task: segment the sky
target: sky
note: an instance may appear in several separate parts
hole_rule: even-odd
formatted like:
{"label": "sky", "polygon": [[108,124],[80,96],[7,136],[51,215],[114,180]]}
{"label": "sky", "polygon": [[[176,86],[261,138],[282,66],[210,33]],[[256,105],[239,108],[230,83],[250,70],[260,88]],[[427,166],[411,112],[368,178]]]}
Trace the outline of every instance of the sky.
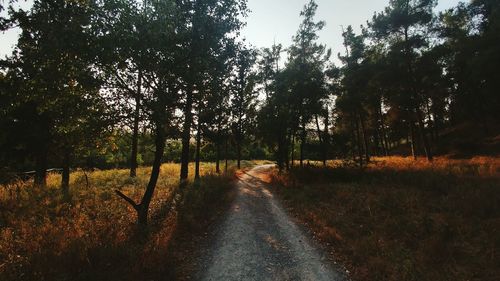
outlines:
{"label": "sky", "polygon": [[[247,42],[259,48],[272,46],[273,42],[280,43],[285,47],[290,45],[292,41],[292,36],[296,33],[301,21],[300,12],[304,6],[309,0],[248,0],[248,7],[251,11],[247,19],[247,25],[242,32]],[[383,11],[388,4],[389,0],[316,0],[318,7],[316,21],[322,20],[326,22],[326,27],[319,33],[319,42],[332,49],[334,61],[339,53],[344,49],[342,45],[342,26],[346,27],[350,24],[357,33],[361,31],[360,25],[366,26],[367,20],[370,20],[375,12]],[[441,11],[455,6],[461,1],[457,0],[438,0],[438,5],[435,10]]]}
{"label": "sky", "polygon": [[[248,7],[251,11],[247,19],[247,25],[242,31],[242,35],[246,38],[246,42],[258,48],[266,47],[270,47],[274,42],[283,44],[286,47],[291,45],[292,37],[296,32],[301,21],[299,14],[303,7],[309,0],[248,0]],[[332,49],[335,59],[337,53],[343,50],[342,43],[341,26],[345,26],[352,25],[356,32],[360,30],[360,25],[366,25],[366,21],[372,18],[374,12],[382,11],[387,4],[389,0],[316,0],[319,7],[316,18],[318,20],[322,20],[326,22],[326,26],[321,32],[319,41]],[[15,29],[6,32],[0,33],[0,58],[10,54],[17,41],[19,30]],[[460,0],[440,0],[436,10],[440,11],[457,5]],[[30,6],[31,1],[20,0],[21,5],[26,8]]]}

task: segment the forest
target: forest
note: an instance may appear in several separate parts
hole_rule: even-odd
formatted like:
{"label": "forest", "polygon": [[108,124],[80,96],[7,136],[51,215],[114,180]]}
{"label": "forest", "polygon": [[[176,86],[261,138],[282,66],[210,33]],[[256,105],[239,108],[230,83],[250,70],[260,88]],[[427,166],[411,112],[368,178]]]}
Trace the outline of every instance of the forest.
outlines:
{"label": "forest", "polygon": [[[482,186],[471,196],[484,203],[489,228],[482,228],[484,241],[498,251],[500,244],[485,229],[498,229],[500,197],[492,189],[498,186],[500,139],[500,72],[500,3],[496,0],[474,0],[438,13],[436,0],[389,0],[385,9],[374,13],[358,31],[347,23],[342,28],[343,50],[332,50],[319,42],[319,34],[329,19],[317,19],[318,4],[314,0],[306,1],[300,14],[301,22],[289,47],[278,43],[258,50],[240,35],[250,11],[245,0],[34,0],[31,8],[23,10],[13,1],[0,1],[0,32],[19,27],[21,33],[12,54],[0,59],[0,187],[0,280],[113,280],[128,271],[118,260],[133,265],[135,255],[145,256],[129,278],[139,280],[155,280],[167,266],[178,263],[186,243],[178,236],[201,229],[200,221],[210,221],[231,202],[231,184],[242,172],[262,163],[276,163],[276,168],[269,177],[285,201],[301,210],[303,221],[314,221],[307,209],[324,199],[320,194],[330,194],[328,190],[308,190],[307,179],[320,185],[352,177],[359,185],[387,180],[398,172],[384,174],[380,165],[392,165],[412,173],[393,182],[403,185],[417,182],[426,190],[459,184],[461,176]],[[418,269],[406,268],[404,273],[387,267],[376,276],[366,273],[381,260],[361,268],[347,251],[341,254],[355,280],[444,280],[463,271],[450,269],[447,276],[417,274]],[[500,272],[493,265],[500,252],[492,250],[482,267],[486,273],[452,280],[495,280]],[[169,207],[175,204],[179,230],[157,231],[165,224],[172,224]],[[158,248],[167,253],[181,248],[160,268]],[[46,257],[74,263],[50,270]],[[147,239],[133,236],[136,227],[151,229]],[[111,274],[102,259],[113,259],[111,267],[118,268]],[[154,244],[171,239],[182,241],[165,246]],[[48,229],[50,224],[71,230]],[[30,234],[29,228],[37,226],[40,232]],[[450,230],[460,222],[446,222]],[[455,192],[439,190],[450,198]],[[306,190],[294,192],[302,182]],[[98,250],[104,244],[114,249]]]}

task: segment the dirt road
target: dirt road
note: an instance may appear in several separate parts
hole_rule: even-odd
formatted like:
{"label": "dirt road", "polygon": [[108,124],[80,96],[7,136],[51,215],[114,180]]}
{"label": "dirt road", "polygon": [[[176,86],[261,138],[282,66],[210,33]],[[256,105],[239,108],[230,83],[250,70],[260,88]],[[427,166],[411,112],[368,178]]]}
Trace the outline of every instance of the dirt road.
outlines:
{"label": "dirt road", "polygon": [[216,233],[216,242],[209,251],[207,259],[200,272],[199,279],[216,281],[227,280],[309,280],[319,281],[324,280],[334,281],[344,279],[329,264],[326,257],[303,232],[299,227],[292,222],[280,204],[272,195],[264,182],[258,178],[260,174],[273,167],[271,165],[259,166],[244,174],[237,183],[238,195],[223,223]]}

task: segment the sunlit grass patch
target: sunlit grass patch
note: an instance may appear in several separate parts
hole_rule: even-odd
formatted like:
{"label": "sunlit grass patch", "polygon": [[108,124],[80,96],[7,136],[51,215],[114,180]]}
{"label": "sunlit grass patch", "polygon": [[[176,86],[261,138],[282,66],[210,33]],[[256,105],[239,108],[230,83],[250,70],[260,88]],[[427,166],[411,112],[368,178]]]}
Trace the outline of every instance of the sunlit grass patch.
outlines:
{"label": "sunlit grass patch", "polygon": [[[180,164],[170,163],[162,164],[161,173],[151,206],[151,220],[148,240],[135,236],[136,219],[134,210],[113,192],[117,188],[139,202],[149,179],[150,168],[144,167],[138,169],[136,178],[130,178],[128,169],[84,171],[78,170],[71,174],[69,197],[63,195],[59,187],[61,176],[57,174],[49,174],[47,181],[47,189],[33,188],[31,181],[24,182],[18,181],[0,187],[0,280],[134,280],[140,280],[149,276],[153,279],[173,275],[171,266],[163,262],[168,254],[171,241],[180,224],[183,228],[203,227],[206,219],[213,215],[213,204],[218,204],[226,199],[224,195],[230,188],[235,168],[231,160],[228,175],[216,175],[214,163],[202,163],[201,168],[202,179],[199,185],[189,185],[185,192],[185,198],[175,213],[166,210],[179,183]],[[193,178],[194,165],[190,164],[191,183]],[[253,162],[244,162],[245,166],[253,165]]]}

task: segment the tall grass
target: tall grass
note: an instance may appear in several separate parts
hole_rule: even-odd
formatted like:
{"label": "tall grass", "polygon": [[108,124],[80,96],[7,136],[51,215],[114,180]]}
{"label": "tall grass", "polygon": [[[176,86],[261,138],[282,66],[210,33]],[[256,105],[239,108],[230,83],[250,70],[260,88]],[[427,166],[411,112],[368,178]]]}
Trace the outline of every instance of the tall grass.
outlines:
{"label": "tall grass", "polygon": [[[227,175],[219,176],[215,174],[215,165],[211,163],[203,163],[201,167],[202,180],[199,186],[190,186],[185,193],[187,199],[179,209],[186,213],[179,217],[178,211],[170,212],[165,209],[178,185],[178,177],[181,167],[177,164],[164,164],[161,169],[161,173],[151,206],[150,236],[147,238],[135,236],[135,211],[121,199],[114,195],[114,190],[119,189],[139,202],[149,178],[150,168],[138,168],[137,177],[133,179],[128,176],[128,170],[93,171],[86,174],[82,171],[76,171],[71,174],[70,197],[64,197],[59,189],[60,175],[49,174],[46,189],[33,188],[31,182],[16,182],[0,187],[0,280],[145,280],[148,276],[154,279],[159,276],[165,277],[172,274],[172,268],[163,261],[168,253],[169,245],[179,223],[185,226],[195,224],[192,220],[200,217],[197,206],[208,208],[207,204],[218,204],[231,185],[234,164],[231,164],[230,171]],[[193,164],[189,172],[193,175]],[[253,164],[246,161],[245,165]],[[204,212],[210,214],[210,209]]]}
{"label": "tall grass", "polygon": [[432,163],[399,157],[378,158],[366,168],[361,169],[340,165],[328,168],[313,166],[295,169],[287,174],[275,174],[273,179],[280,193],[299,219],[310,226],[316,235],[350,271],[353,280],[500,280],[500,237],[498,233],[500,226],[500,185],[499,160],[495,158],[475,158],[468,160],[459,160],[439,158]]}

